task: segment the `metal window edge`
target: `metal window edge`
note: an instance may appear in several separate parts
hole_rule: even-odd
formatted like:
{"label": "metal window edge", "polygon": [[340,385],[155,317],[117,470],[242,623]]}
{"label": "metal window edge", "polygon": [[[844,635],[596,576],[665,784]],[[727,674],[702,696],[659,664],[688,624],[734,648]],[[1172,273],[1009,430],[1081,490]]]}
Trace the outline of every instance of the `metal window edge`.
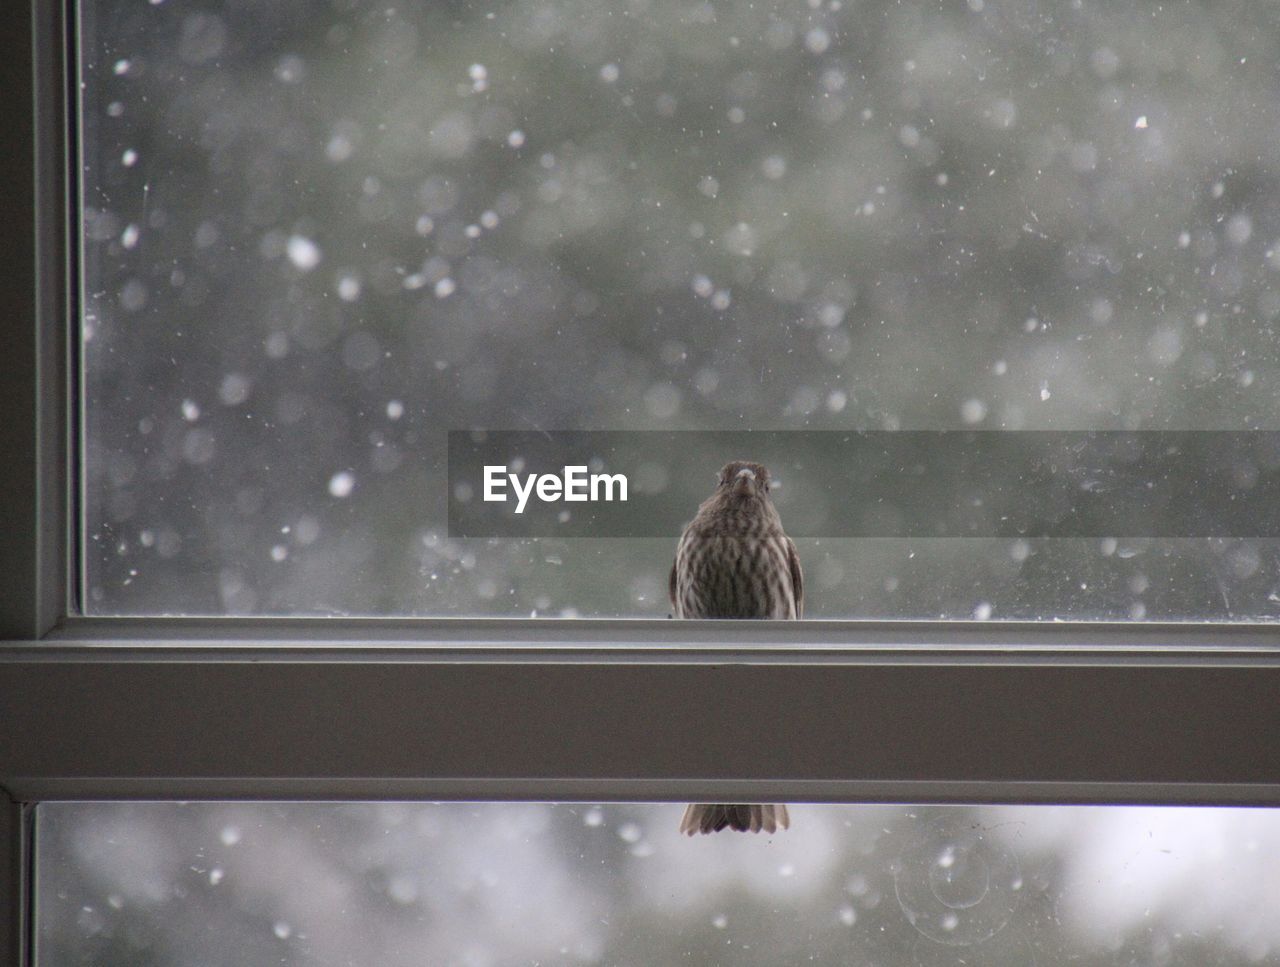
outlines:
{"label": "metal window edge", "polygon": [[0,871],[0,956],[16,967],[34,963],[34,827],[35,813],[33,808],[4,787],[0,787]]}
{"label": "metal window edge", "polygon": [[399,801],[426,802],[549,802],[594,803],[607,802],[776,801],[811,804],[1133,806],[1274,808],[1280,795],[1280,783],[1179,784],[1175,783],[960,782],[731,780],[725,781],[605,779],[531,779],[517,776],[482,780],[443,777],[393,781],[379,777],[343,779],[309,778],[186,779],[178,780],[95,777],[56,780],[18,777],[11,780],[15,800],[31,802],[113,801],[252,802],[338,802]]}
{"label": "metal window edge", "polygon": [[1273,656],[1180,658],[1165,663],[1094,655],[1066,664],[1054,656],[927,657],[912,663],[891,652],[858,658],[745,661],[737,654],[583,656],[444,653],[417,649],[267,649],[257,652],[209,648],[187,654],[144,647],[77,655],[39,645],[7,652],[0,664],[0,699],[8,725],[0,737],[0,782],[21,798],[561,798],[704,798],[730,795],[887,801],[1232,803],[1280,805],[1280,663]]}
{"label": "metal window edge", "polygon": [[745,656],[763,653],[856,653],[878,651],[907,657],[922,650],[955,655],[985,652],[1012,654],[1048,653],[1146,657],[1198,652],[1218,656],[1280,655],[1280,626],[1250,623],[1034,621],[993,622],[938,620],[685,621],[653,619],[538,619],[508,618],[125,616],[121,617],[66,618],[41,638],[44,645],[63,648],[115,647],[121,645],[186,647],[267,646],[328,647],[359,643],[366,646],[508,650],[596,650],[605,653],[644,648],[675,652],[735,650]]}

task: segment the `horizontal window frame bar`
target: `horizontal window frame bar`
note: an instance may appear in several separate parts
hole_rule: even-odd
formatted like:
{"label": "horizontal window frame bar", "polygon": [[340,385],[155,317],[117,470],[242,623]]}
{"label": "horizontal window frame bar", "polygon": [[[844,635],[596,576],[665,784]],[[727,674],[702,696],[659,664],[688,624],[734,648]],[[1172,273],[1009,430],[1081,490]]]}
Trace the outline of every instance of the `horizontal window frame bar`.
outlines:
{"label": "horizontal window frame bar", "polygon": [[461,650],[467,654],[596,653],[618,657],[644,651],[667,655],[732,652],[745,662],[784,654],[839,655],[846,658],[878,652],[902,660],[931,651],[943,656],[989,653],[1025,657],[1034,654],[1053,654],[1059,659],[1095,653],[1113,662],[1127,656],[1140,661],[1202,655],[1207,659],[1280,655],[1280,625],[1190,622],[1048,622],[824,620],[787,621],[729,620],[456,618],[160,617],[67,617],[41,639],[36,648],[127,653],[128,649],[306,649],[322,653],[359,646],[367,656],[378,649],[436,651]]}
{"label": "horizontal window frame bar", "polygon": [[318,649],[306,638],[283,645],[92,643],[33,643],[0,649],[0,707],[6,708],[6,728],[0,735],[0,786],[16,799],[453,799],[604,800],[761,799],[899,802],[1013,802],[1280,805],[1280,653],[1003,651],[902,650],[894,646],[830,652],[658,649],[606,653],[540,645],[530,652],[431,647],[338,645]]}
{"label": "horizontal window frame bar", "polygon": [[1097,783],[1006,783],[837,781],[665,781],[510,778],[484,781],[469,779],[392,780],[383,778],[300,780],[256,778],[229,783],[223,779],[191,780],[96,780],[90,796],[82,780],[39,780],[34,786],[18,779],[16,790],[37,789],[41,795],[22,798],[35,802],[276,802],[429,802],[594,803],[777,802],[819,804],[1115,806],[1277,808],[1277,784]]}

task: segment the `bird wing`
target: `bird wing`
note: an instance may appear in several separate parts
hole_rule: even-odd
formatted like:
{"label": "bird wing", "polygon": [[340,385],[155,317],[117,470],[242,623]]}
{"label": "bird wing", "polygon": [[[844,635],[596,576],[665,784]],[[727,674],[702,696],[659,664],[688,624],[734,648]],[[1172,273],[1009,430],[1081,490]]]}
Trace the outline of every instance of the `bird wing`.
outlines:
{"label": "bird wing", "polygon": [[678,617],[680,610],[677,599],[678,594],[677,579],[678,554],[672,565],[669,578],[669,598],[671,603],[673,615]]}
{"label": "bird wing", "polygon": [[796,547],[793,540],[788,537],[786,543],[789,569],[794,593],[796,616],[797,620],[803,617],[803,574]]}

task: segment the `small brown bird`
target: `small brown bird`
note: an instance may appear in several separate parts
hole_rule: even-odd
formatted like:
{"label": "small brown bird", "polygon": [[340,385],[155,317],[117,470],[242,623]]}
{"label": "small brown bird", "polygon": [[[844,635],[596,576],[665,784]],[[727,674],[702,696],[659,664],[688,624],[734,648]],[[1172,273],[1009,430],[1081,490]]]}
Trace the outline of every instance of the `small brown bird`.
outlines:
{"label": "small brown bird", "polygon": [[[803,576],[794,542],[787,537],[769,495],[770,472],[759,463],[733,461],[721,469],[716,490],[701,506],[682,534],[670,575],[669,592],[675,618],[800,619],[803,611]],[[785,805],[751,804],[689,804],[680,825],[681,833],[711,833],[727,828],[755,832],[789,828],[789,816]]]}

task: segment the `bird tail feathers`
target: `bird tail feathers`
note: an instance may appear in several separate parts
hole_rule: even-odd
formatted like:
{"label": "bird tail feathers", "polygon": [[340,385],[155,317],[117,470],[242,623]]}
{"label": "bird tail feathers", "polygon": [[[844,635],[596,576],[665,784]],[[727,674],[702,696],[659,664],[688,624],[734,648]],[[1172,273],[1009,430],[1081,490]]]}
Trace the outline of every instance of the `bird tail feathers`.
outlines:
{"label": "bird tail feathers", "polygon": [[789,815],[786,805],[758,804],[691,804],[686,808],[680,827],[680,832],[691,836],[698,833],[707,834],[728,828],[744,832],[764,832],[772,833],[789,827]]}

